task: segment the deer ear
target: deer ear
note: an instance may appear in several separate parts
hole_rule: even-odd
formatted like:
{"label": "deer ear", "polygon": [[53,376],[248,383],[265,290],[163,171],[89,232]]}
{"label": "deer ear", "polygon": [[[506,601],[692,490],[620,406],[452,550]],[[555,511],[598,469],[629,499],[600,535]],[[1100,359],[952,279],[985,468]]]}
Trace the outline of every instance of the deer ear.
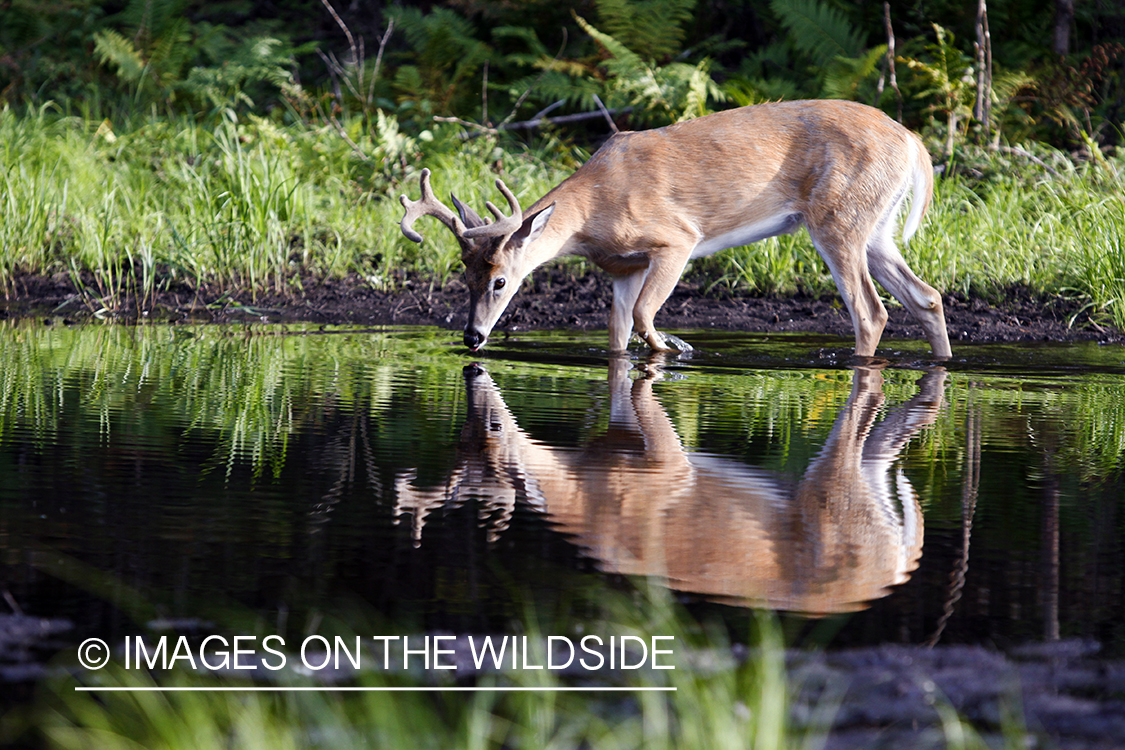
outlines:
{"label": "deer ear", "polygon": [[553,203],[545,208],[525,218],[521,226],[512,236],[512,241],[525,246],[535,241],[543,232],[557,204]]}
{"label": "deer ear", "polygon": [[487,224],[475,211],[468,206],[464,204],[451,193],[451,198],[455,207],[459,214],[462,221],[468,229],[484,226]]}

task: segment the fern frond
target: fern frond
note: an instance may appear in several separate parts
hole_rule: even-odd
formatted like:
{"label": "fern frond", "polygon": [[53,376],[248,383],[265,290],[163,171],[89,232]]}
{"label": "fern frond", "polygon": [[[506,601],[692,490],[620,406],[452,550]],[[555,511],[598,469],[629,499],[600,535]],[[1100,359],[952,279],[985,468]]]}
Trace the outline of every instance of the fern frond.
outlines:
{"label": "fern frond", "polygon": [[132,42],[114,30],[105,30],[94,33],[95,48],[95,54],[101,63],[116,67],[118,77],[130,83],[137,83],[143,78],[146,72],[146,64],[140,53],[134,46]]}
{"label": "fern frond", "polygon": [[601,31],[593,26],[582,17],[575,15],[575,19],[581,28],[598,42],[620,65],[633,70],[645,70],[647,66],[642,58],[612,36]]}
{"label": "fern frond", "polygon": [[135,30],[135,39],[139,41],[142,50],[147,48],[150,42],[164,36],[170,27],[182,21],[188,4],[187,0],[130,0],[121,14],[121,18],[128,27]]}
{"label": "fern frond", "polygon": [[864,80],[873,75],[887,51],[887,45],[880,45],[855,58],[836,57],[825,71],[823,94],[826,98],[847,99],[855,99],[859,85]]}
{"label": "fern frond", "polygon": [[178,79],[180,72],[194,54],[191,44],[191,36],[187,30],[188,22],[182,18],[169,25],[168,29],[152,43],[148,59],[148,63],[160,79]]}
{"label": "fern frond", "polygon": [[789,34],[789,38],[796,48],[810,57],[815,65],[824,67],[837,57],[857,57],[863,47],[864,38],[861,32],[855,28],[843,13],[820,0],[771,0],[770,7]]}
{"label": "fern frond", "polygon": [[707,59],[692,68],[687,80],[687,84],[683,99],[683,104],[677,121],[682,121],[703,116],[711,112],[707,105],[709,99],[717,101],[726,101],[726,96],[710,75],[710,63]]}
{"label": "fern frond", "polygon": [[664,60],[677,54],[681,48],[685,34],[684,26],[691,20],[696,0],[596,0],[600,26],[610,35],[646,59],[655,60]]}

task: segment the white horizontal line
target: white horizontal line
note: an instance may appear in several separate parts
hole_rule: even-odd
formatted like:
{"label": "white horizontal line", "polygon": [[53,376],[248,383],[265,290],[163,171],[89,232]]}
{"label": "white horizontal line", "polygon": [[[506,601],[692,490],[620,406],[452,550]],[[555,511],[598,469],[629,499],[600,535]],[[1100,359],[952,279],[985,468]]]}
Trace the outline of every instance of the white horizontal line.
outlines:
{"label": "white horizontal line", "polygon": [[229,686],[207,687],[104,687],[77,686],[75,692],[673,692],[677,691],[677,687],[478,687],[313,687],[257,686],[237,687]]}

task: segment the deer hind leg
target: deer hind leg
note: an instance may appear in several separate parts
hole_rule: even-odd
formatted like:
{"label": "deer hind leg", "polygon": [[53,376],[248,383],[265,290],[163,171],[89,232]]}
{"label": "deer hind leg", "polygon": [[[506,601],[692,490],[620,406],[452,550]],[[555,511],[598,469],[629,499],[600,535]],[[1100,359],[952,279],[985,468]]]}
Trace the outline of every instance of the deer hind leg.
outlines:
{"label": "deer hind leg", "polygon": [[893,239],[894,221],[884,220],[869,239],[867,248],[868,262],[872,274],[879,283],[904,306],[921,325],[935,357],[946,360],[952,356],[943,309],[942,299],[938,292],[919,278],[907,265]]}
{"label": "deer hind leg", "polygon": [[840,230],[834,227],[810,227],[810,232],[814,245],[829,267],[840,294],[849,312],[855,334],[855,355],[861,357],[873,357],[879,343],[888,315],[868,272],[865,241],[857,232]]}

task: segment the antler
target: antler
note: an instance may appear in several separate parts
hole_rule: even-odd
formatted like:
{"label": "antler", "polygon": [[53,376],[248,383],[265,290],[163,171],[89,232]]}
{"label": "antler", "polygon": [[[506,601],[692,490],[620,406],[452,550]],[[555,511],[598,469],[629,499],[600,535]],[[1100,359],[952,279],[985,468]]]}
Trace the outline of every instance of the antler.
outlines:
{"label": "antler", "polygon": [[405,194],[400,196],[400,201],[406,210],[400,224],[403,234],[409,239],[420,244],[423,240],[422,235],[412,229],[413,224],[420,217],[429,215],[435,217],[451,230],[458,239],[463,238],[467,229],[457,214],[435,197],[429,183],[430,170],[426,168],[421,171],[421,198],[418,202],[409,200]]}
{"label": "antler", "polygon": [[467,239],[498,236],[510,234],[519,229],[523,222],[522,211],[518,201],[512,192],[501,179],[497,179],[495,184],[508,201],[511,212],[511,216],[505,216],[499,208],[490,202],[486,202],[486,206],[497,219],[494,223],[467,229],[462,235]]}
{"label": "antler", "polygon": [[[511,211],[511,216],[505,216],[499,208],[490,202],[486,202],[487,207],[497,219],[494,223],[467,227],[461,217],[434,196],[429,180],[431,173],[426,167],[421,173],[421,198],[418,202],[409,200],[406,195],[400,195],[400,201],[406,210],[400,224],[403,234],[412,241],[421,243],[424,237],[412,228],[415,221],[424,216],[433,216],[443,223],[460,240],[499,236],[513,233],[523,224],[522,210],[514,194],[500,179],[496,179],[496,186],[508,201]],[[480,220],[478,216],[458,203],[458,207],[466,210],[466,215],[470,217],[470,225]]]}

